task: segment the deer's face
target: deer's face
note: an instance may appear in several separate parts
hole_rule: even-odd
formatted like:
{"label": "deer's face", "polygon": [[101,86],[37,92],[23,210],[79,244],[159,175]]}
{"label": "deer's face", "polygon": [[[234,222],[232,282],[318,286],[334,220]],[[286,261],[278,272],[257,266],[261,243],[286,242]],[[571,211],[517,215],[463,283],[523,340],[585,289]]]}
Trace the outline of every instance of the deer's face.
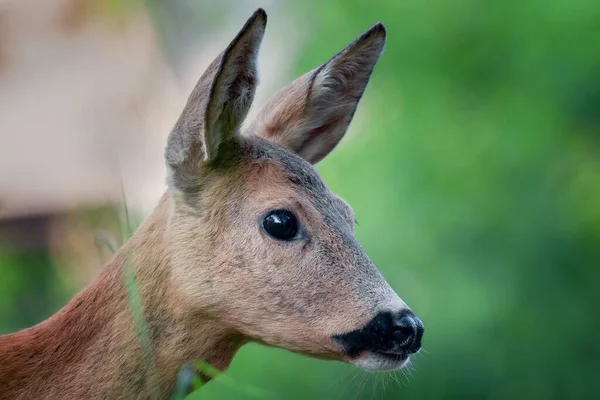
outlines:
{"label": "deer's face", "polygon": [[169,232],[174,256],[174,278],[187,304],[217,319],[226,327],[247,339],[318,357],[345,360],[370,370],[394,369],[403,366],[410,355],[419,350],[423,331],[421,323],[391,288],[357,242],[354,233],[355,215],[347,203],[329,190],[313,167],[335,147],[345,132],[384,44],[385,30],[378,24],[327,63],[303,76],[274,96],[247,130],[241,133],[239,129],[253,97],[256,79],[255,60],[267,18],[260,10],[249,21],[225,52],[215,60],[198,84],[170,137],[165,157],[170,168],[170,189],[174,200]]}

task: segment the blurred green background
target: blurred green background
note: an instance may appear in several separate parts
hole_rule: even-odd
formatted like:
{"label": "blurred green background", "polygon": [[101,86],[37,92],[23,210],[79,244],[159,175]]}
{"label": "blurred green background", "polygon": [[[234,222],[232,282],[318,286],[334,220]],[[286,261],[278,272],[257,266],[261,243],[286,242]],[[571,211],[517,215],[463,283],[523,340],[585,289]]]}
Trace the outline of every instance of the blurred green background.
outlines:
{"label": "blurred green background", "polygon": [[[554,1],[411,1],[306,0],[278,5],[291,15],[305,38],[291,78],[319,65],[378,20],[388,27],[388,44],[361,103],[348,138],[318,168],[327,184],[352,205],[358,218],[357,237],[397,293],[414,309],[425,325],[424,351],[415,357],[410,370],[391,374],[370,374],[339,363],[319,361],[256,345],[244,346],[226,374],[235,380],[264,389],[279,399],[515,399],[592,399],[600,394],[599,304],[596,294],[600,279],[600,2],[592,0]],[[45,255],[4,250],[0,255],[0,332],[4,333],[38,322],[59,308],[77,288],[62,287],[50,269],[35,266],[54,264]],[[189,398],[198,399],[252,398],[239,385],[229,386],[227,380],[217,379]],[[166,44],[175,19],[157,2],[148,2]],[[40,301],[34,304],[15,303],[31,295]],[[211,7],[211,16],[227,9]],[[205,25],[211,18],[199,16]]]}

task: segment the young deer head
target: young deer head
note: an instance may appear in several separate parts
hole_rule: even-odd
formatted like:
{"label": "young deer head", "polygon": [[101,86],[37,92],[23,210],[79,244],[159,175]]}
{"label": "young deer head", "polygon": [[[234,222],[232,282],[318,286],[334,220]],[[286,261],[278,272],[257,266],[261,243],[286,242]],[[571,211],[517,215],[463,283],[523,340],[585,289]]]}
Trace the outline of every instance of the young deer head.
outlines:
{"label": "young deer head", "polygon": [[[240,128],[254,97],[257,80],[256,61],[266,22],[265,11],[257,10],[226,50],[213,61],[194,89],[169,138],[165,154],[169,173],[168,190],[153,214],[105,267],[100,276],[54,316],[35,326],[11,335],[0,336],[0,399],[147,398],[152,391],[168,399],[181,366],[197,359],[225,369],[240,346],[250,340],[320,358],[344,360],[371,371],[401,368],[420,346],[424,327],[383,278],[354,238],[354,216],[350,207],[326,187],[312,166],[332,151],[346,131],[384,45],[385,28],[378,23],[326,63],[304,75],[274,96],[244,132]],[[136,276],[149,340],[142,343],[132,317],[123,275],[128,265]]]}
{"label": "young deer head", "polygon": [[385,28],[378,23],[326,63],[300,77],[273,97],[245,131],[241,127],[253,100],[257,79],[257,56],[266,26],[266,13],[258,9],[224,52],[214,60],[197,85],[169,138],[165,154],[169,173],[169,193],[173,200],[169,228],[173,277],[186,305],[214,318],[247,339],[321,358],[346,360],[369,370],[393,369],[403,366],[411,355],[420,349],[423,325],[391,288],[357,242],[354,235],[355,218],[349,205],[327,188],[313,166],[334,149],[345,133],[385,43]]}

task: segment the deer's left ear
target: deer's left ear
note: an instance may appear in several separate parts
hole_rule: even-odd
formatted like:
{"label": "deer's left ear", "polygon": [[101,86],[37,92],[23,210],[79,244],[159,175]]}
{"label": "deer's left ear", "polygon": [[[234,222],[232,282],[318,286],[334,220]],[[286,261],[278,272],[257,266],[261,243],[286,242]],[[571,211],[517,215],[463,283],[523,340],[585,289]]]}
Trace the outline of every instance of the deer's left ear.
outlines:
{"label": "deer's left ear", "polygon": [[259,113],[255,120],[245,133],[249,135],[256,135],[277,143],[294,152],[314,165],[330,153],[343,137],[352,119],[358,104],[368,83],[371,74],[384,48],[386,32],[382,24],[378,23],[326,63],[300,77],[272,97]]}

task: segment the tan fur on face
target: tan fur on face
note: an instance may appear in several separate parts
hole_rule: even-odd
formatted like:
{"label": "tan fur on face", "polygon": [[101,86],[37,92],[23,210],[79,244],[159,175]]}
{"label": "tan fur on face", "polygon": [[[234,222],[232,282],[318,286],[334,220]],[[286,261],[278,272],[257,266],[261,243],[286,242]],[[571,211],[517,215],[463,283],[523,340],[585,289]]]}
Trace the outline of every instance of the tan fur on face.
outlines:
{"label": "tan fur on face", "polygon": [[[169,189],[151,216],[106,267],[101,276],[58,313],[43,323],[15,334],[0,337],[0,399],[105,399],[149,398],[152,392],[159,398],[168,398],[175,384],[178,370],[185,364],[200,360],[224,370],[242,344],[253,341],[321,358],[345,360],[347,355],[331,337],[361,328],[380,312],[398,312],[407,308],[383,278],[354,237],[354,214],[347,204],[327,188],[312,165],[332,151],[346,131],[383,46],[386,32],[379,23],[332,59],[294,82],[269,102],[255,123],[242,136],[239,130],[253,98],[256,82],[256,59],[266,24],[266,14],[259,9],[229,46],[210,66],[198,83],[168,139],[165,158],[169,171]],[[295,214],[300,226],[298,235],[290,241],[276,240],[261,228],[264,215],[275,209],[285,209]],[[133,319],[124,281],[128,268],[136,277],[151,347],[146,349]]]}
{"label": "tan fur on face", "polygon": [[[176,284],[208,314],[213,315],[245,336],[272,345],[296,351],[334,357],[339,351],[330,336],[361,327],[378,311],[399,309],[403,305],[354,239],[352,212],[344,201],[327,189],[312,166],[301,158],[263,140],[247,139],[238,151],[244,153],[240,165],[230,170],[211,172],[205,176],[202,200],[193,206],[181,201],[171,222],[173,227],[174,279],[181,279]],[[270,237],[261,230],[261,217],[272,209],[289,209],[296,215],[302,226],[301,239],[291,242],[281,242]],[[200,242],[203,252],[188,244]]]}

